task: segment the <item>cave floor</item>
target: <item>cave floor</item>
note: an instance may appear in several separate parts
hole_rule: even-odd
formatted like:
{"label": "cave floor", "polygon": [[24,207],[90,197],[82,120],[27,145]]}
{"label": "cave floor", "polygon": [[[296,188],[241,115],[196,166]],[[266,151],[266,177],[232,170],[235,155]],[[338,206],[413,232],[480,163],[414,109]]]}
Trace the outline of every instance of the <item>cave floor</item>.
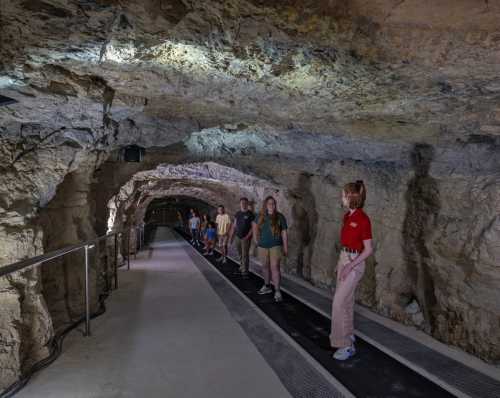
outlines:
{"label": "cave floor", "polygon": [[157,242],[149,252],[142,252],[132,264],[132,271],[120,271],[120,288],[113,292],[107,303],[107,312],[92,322],[92,336],[84,339],[79,332],[72,332],[65,341],[63,353],[56,362],[35,376],[16,397],[233,397],[291,397],[273,371],[187,254],[184,242],[177,240],[166,229],[157,233]]}

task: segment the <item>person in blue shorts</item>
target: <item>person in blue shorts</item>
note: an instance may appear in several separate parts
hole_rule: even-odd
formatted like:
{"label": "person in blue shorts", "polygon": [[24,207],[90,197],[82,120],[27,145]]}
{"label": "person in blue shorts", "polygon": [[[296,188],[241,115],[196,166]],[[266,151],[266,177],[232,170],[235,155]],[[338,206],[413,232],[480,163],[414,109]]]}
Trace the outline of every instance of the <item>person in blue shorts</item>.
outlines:
{"label": "person in blue shorts", "polygon": [[217,236],[217,233],[216,224],[212,221],[208,223],[208,226],[206,230],[206,246],[204,255],[213,255],[213,249],[214,249]]}

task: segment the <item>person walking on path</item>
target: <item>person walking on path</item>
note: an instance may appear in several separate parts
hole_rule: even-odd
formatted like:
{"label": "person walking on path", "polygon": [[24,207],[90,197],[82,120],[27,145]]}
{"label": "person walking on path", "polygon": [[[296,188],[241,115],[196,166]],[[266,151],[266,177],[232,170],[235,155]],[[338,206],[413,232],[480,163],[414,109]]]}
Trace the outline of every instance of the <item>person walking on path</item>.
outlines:
{"label": "person walking on path", "polygon": [[228,237],[231,226],[231,220],[229,216],[225,211],[224,206],[220,205],[218,207],[218,214],[216,218],[217,229],[218,241],[222,256],[216,261],[220,261],[223,263],[227,263],[227,253]]}
{"label": "person walking on path", "polygon": [[191,235],[192,238],[191,243],[197,246],[201,244],[199,236],[200,232],[200,227],[201,221],[197,213],[194,209],[191,209],[191,217],[189,220],[189,224]]}
{"label": "person walking on path", "polygon": [[207,226],[206,233],[206,239],[205,252],[202,254],[206,256],[213,255],[213,248],[214,250],[216,240],[217,232],[216,224],[214,222],[210,221],[209,221]]}
{"label": "person walking on path", "polygon": [[245,277],[249,275],[249,254],[252,236],[252,223],[255,217],[252,211],[249,210],[249,200],[245,197],[240,198],[240,210],[235,214],[230,233],[230,242],[232,245],[236,238],[236,245],[240,260],[240,265],[239,270],[235,273]]}
{"label": "person walking on path", "polygon": [[178,228],[182,230],[184,230],[184,222],[183,217],[180,211],[177,211],[177,218]]}
{"label": "person walking on path", "polygon": [[252,225],[254,241],[258,248],[258,254],[261,261],[264,280],[264,284],[258,292],[260,295],[272,293],[270,283],[271,275],[275,291],[274,298],[276,302],[282,301],[282,295],[280,289],[281,276],[280,265],[282,257],[288,255],[288,246],[287,221],[283,214],[278,212],[276,201],[272,196],[268,196],[264,201],[261,210]]}
{"label": "person walking on path", "polygon": [[366,195],[366,191],[363,181],[358,180],[354,183],[349,183],[344,186],[342,196],[342,203],[348,210],[343,219],[343,225],[341,231],[341,251],[337,266],[336,286],[332,306],[332,319],[330,339],[331,346],[336,350],[333,356],[336,360],[346,360],[356,354],[353,322],[354,316],[355,290],[364,273],[365,267],[365,261],[372,253],[372,234],[370,218],[363,211]]}
{"label": "person walking on path", "polygon": [[202,215],[200,229],[200,238],[204,245],[206,245],[206,233],[210,220],[208,214],[207,215],[206,213]]}

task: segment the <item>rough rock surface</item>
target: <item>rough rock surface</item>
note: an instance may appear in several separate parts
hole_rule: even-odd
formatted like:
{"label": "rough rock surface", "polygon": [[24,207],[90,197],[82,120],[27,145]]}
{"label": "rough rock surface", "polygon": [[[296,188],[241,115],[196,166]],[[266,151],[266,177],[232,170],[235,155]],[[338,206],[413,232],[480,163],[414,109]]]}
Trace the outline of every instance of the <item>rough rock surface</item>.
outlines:
{"label": "rough rock surface", "polygon": [[[109,200],[116,198],[116,210],[124,211],[135,194],[144,199],[141,207],[128,206],[126,224],[140,221],[148,202],[165,195],[196,195],[211,204],[221,201],[233,202],[243,192],[258,201],[265,192],[279,191],[280,205],[291,221],[291,257],[285,268],[318,286],[328,287],[332,284],[341,210],[337,200],[344,182],[361,178],[368,183],[367,211],[374,221],[376,253],[367,270],[358,299],[373,310],[422,329],[439,339],[494,362],[500,359],[500,260],[500,79],[497,68],[500,63],[500,3],[491,1],[283,0],[268,2],[257,0],[194,1],[188,0],[107,0],[76,2],[65,0],[0,0],[0,93],[20,101],[0,110],[0,266],[106,232]],[[0,280],[1,323],[0,328],[0,386],[8,385],[33,361],[46,354],[46,344],[55,329],[77,315],[81,307],[79,257],[46,268],[32,270]],[[120,147],[133,143],[147,148],[145,162],[134,164],[120,162]],[[99,260],[94,273],[95,297],[101,289]],[[105,261],[105,250],[96,256]],[[214,173],[207,177],[205,166]]]}

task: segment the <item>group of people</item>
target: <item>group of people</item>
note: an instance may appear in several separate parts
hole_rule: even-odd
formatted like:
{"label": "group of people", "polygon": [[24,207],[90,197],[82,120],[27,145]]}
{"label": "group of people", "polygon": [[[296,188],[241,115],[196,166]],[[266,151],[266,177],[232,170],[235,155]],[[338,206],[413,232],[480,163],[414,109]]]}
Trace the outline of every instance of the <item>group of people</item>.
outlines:
{"label": "group of people", "polygon": [[[274,293],[274,300],[279,303],[283,300],[281,289],[281,272],[280,265],[282,258],[288,256],[288,227],[286,217],[278,211],[276,199],[268,195],[263,202],[259,211],[256,215],[249,206],[249,199],[242,197],[239,204],[240,208],[231,219],[222,205],[218,206],[216,220],[212,222],[206,214],[200,218],[196,210],[191,209],[189,223],[193,245],[204,244],[205,250],[204,255],[211,256],[217,243],[221,254],[217,261],[227,263],[228,245],[236,243],[240,260],[240,267],[235,273],[243,277],[248,277],[249,271],[250,248],[253,241],[258,249],[258,256],[261,262],[264,283],[257,294],[264,295]],[[333,357],[338,360],[346,360],[356,354],[353,319],[354,315],[355,290],[364,273],[366,259],[373,253],[371,223],[363,208],[366,198],[366,189],[362,181],[345,184],[342,194],[342,204],[347,210],[344,216],[341,232],[341,250],[337,266],[336,285],[332,306],[332,322],[330,338],[331,345],[335,350]]]}
{"label": "group of people", "polygon": [[282,257],[288,255],[288,245],[287,222],[285,216],[277,210],[276,201],[271,195],[264,200],[262,207],[257,215],[251,210],[248,198],[242,197],[239,203],[240,208],[234,215],[233,219],[227,214],[224,205],[218,206],[216,220],[212,222],[206,213],[201,218],[195,209],[190,210],[189,228],[191,235],[191,243],[195,245],[204,244],[205,250],[204,255],[213,255],[213,251],[217,243],[220,250],[221,255],[217,261],[227,263],[228,245],[236,244],[240,260],[240,267],[235,273],[245,278],[249,275],[250,250],[253,242],[258,249],[258,255],[261,260],[263,267],[264,286],[258,291],[259,295],[274,293],[274,298],[276,302],[282,301],[282,295],[280,287],[281,275],[280,264]]}

